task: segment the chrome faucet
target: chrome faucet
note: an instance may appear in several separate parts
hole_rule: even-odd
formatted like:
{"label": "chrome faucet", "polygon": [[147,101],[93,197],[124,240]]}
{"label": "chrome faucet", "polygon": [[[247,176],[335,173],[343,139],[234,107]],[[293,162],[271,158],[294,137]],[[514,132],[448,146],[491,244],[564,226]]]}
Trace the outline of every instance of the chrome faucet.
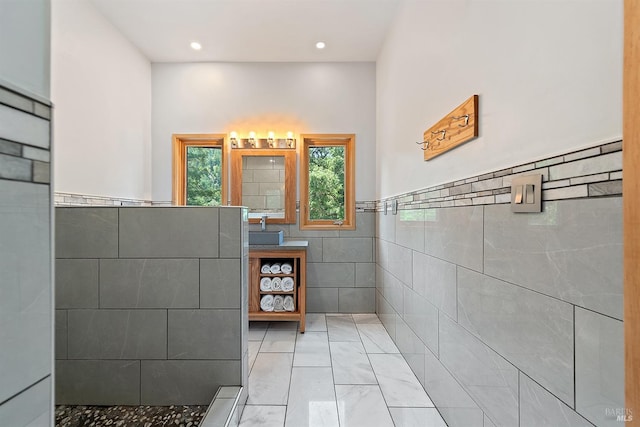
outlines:
{"label": "chrome faucet", "polygon": [[261,218],[260,222],[261,226],[261,231],[266,231],[266,229],[267,215],[263,215]]}

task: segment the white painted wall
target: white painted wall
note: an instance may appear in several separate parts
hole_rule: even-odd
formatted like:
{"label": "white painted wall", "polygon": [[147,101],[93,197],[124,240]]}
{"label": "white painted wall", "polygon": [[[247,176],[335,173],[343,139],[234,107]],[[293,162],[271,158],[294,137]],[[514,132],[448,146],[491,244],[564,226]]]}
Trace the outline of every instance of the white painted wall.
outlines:
{"label": "white painted wall", "polygon": [[153,64],[153,117],[152,121],[153,155],[153,201],[171,201],[171,137],[173,133],[228,133],[233,130],[245,137],[251,129],[264,138],[270,129],[283,138],[288,130],[295,133],[297,139],[301,133],[356,133],[356,200],[372,200],[375,192],[375,63],[184,63],[180,64]]}
{"label": "white painted wall", "polygon": [[36,95],[43,101],[48,101],[50,94],[50,5],[49,0],[0,0],[0,79],[4,84],[27,94]]}
{"label": "white painted wall", "polygon": [[[457,0],[435,1],[408,0],[394,22],[377,62],[377,197],[383,197],[427,187],[619,138],[622,133],[622,0]],[[414,142],[420,141],[424,132],[472,94],[480,94],[479,130],[481,137],[425,163],[422,152]]]}
{"label": "white painted wall", "polygon": [[104,18],[87,0],[52,0],[52,100],[55,106],[54,133],[55,191],[136,199],[150,199],[151,193],[151,67],[149,61]]}

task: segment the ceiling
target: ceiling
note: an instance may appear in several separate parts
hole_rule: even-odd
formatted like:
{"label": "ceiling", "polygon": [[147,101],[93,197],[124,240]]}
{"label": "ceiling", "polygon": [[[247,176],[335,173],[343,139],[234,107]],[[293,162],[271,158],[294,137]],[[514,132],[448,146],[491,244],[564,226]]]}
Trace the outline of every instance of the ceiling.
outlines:
{"label": "ceiling", "polygon": [[[375,61],[389,27],[402,0],[90,0],[106,18],[152,62],[189,62],[208,61],[237,62],[288,61],[292,62],[327,61]],[[192,41],[199,41],[203,48],[196,52],[189,46]],[[327,46],[323,51],[315,48],[316,41],[324,41]]]}

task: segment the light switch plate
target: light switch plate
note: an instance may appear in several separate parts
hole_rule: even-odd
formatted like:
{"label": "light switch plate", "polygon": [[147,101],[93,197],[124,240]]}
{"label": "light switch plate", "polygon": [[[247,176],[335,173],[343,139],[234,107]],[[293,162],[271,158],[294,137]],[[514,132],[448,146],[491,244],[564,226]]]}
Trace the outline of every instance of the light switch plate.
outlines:
{"label": "light switch plate", "polygon": [[542,212],[542,174],[534,174],[536,175],[517,176],[512,179],[511,188],[511,210],[515,213],[537,213]]}

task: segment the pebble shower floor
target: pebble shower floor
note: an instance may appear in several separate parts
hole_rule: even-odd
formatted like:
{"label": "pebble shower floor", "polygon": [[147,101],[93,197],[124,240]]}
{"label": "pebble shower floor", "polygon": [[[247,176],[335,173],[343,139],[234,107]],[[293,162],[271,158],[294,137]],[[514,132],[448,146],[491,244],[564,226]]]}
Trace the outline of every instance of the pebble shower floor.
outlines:
{"label": "pebble shower floor", "polygon": [[151,406],[74,406],[62,405],[56,407],[55,415],[56,421],[56,427],[99,427],[104,426],[127,427],[193,427],[199,426],[208,406],[171,406],[167,407]]}

